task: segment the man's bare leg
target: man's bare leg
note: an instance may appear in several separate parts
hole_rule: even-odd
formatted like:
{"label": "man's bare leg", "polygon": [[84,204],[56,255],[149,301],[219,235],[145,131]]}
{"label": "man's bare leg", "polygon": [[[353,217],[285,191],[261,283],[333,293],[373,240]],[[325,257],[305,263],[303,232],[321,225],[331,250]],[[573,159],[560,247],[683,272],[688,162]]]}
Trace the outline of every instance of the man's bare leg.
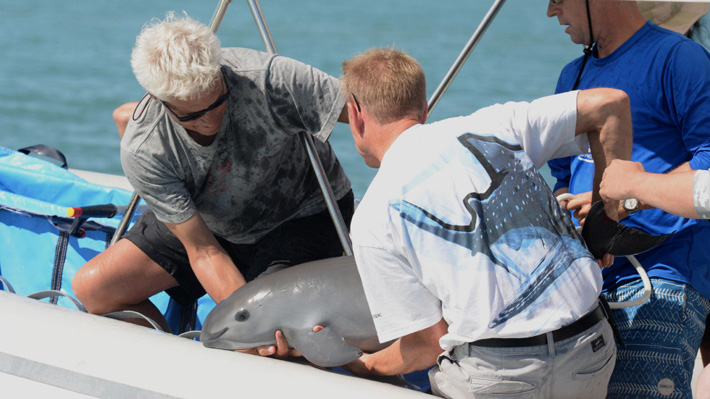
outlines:
{"label": "man's bare leg", "polygon": [[[167,272],[131,242],[125,239],[121,239],[115,244],[88,262],[77,272],[72,281],[73,292],[89,313],[102,314],[123,310],[132,310],[140,313],[154,320],[166,331],[170,331],[168,324],[158,309],[148,299],[153,295],[178,285],[177,281]],[[148,322],[143,319],[129,319],[132,323],[149,326]]]}

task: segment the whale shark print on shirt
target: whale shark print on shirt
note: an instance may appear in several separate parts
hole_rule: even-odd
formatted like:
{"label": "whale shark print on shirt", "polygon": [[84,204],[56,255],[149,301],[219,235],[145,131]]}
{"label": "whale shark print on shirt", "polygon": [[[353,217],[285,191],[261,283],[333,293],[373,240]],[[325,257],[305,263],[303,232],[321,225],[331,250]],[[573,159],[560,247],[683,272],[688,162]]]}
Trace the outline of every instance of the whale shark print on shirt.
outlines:
{"label": "whale shark print on shirt", "polygon": [[490,184],[484,192],[471,192],[462,199],[464,207],[470,216],[470,224],[454,224],[446,222],[432,211],[405,200],[389,204],[401,217],[418,228],[450,242],[469,249],[472,257],[481,254],[489,258],[497,274],[503,273],[521,282],[512,298],[507,298],[505,308],[489,323],[489,327],[496,327],[525,310],[544,294],[546,289],[569,268],[575,259],[590,256],[579,235],[520,145],[507,143],[496,137],[467,133],[459,136],[459,143],[469,152],[458,152],[468,158],[456,160],[469,165],[478,164],[477,170],[483,169],[490,179]]}

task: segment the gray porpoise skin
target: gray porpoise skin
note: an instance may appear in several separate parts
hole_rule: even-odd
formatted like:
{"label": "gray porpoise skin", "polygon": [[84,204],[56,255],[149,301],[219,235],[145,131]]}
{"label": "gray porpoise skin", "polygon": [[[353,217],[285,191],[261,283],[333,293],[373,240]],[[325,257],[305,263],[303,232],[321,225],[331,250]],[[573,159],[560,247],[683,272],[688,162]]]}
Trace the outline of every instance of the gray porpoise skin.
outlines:
{"label": "gray porpoise skin", "polygon": [[[374,352],[389,345],[379,343],[354,259],[350,256],[320,260],[295,266],[262,276],[246,284],[216,306],[208,315],[204,322],[200,339],[206,347],[229,350],[245,349],[275,344],[275,330],[282,330],[290,346],[296,349],[314,364],[325,367],[339,366],[356,359],[363,352]],[[312,333],[313,327],[319,325],[326,327],[323,331]]]}

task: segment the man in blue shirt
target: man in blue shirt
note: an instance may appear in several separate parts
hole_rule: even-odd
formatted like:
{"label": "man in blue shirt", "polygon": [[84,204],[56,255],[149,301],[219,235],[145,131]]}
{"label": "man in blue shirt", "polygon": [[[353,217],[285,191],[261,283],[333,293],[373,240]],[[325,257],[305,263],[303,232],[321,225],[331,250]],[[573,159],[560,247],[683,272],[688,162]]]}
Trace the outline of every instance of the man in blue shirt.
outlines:
{"label": "man in blue shirt", "polygon": [[[585,45],[585,55],[569,63],[560,74],[556,92],[599,87],[611,87],[624,90],[630,97],[634,132],[632,160],[642,163],[647,171],[657,173],[673,173],[710,167],[710,55],[699,45],[680,35],[653,25],[644,18],[635,1],[550,0],[547,13],[549,17],[556,16],[573,42]],[[710,307],[710,225],[707,220],[693,220],[672,215],[657,209],[640,210],[627,202],[619,217],[630,215],[622,222],[652,234],[676,233],[662,245],[636,256],[649,274],[655,293],[648,302],[639,306],[615,310],[615,316],[627,348],[619,348],[617,364],[609,385],[609,397],[666,397],[671,394],[690,398],[690,386],[695,358]],[[549,162],[553,176],[557,178],[555,194],[567,192],[577,195],[564,206],[582,220],[591,206],[590,192],[595,175],[590,155],[582,155]],[[613,302],[629,300],[642,294],[643,284],[630,263],[624,257],[617,257],[615,263],[604,271],[604,296]]]}

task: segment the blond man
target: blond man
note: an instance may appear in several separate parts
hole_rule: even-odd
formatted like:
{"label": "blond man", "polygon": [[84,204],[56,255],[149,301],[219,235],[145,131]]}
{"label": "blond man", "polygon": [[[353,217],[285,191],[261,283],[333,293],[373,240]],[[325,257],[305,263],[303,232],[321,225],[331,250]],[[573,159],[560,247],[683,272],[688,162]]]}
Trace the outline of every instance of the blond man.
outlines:
{"label": "blond man", "polygon": [[396,49],[372,49],[344,63],[341,81],[356,147],[368,166],[380,168],[354,215],[352,229],[354,251],[380,341],[396,340],[392,346],[351,363],[348,368],[359,374],[401,374],[439,364],[429,373],[434,393],[446,397],[461,398],[496,393],[504,397],[526,391],[533,397],[575,397],[604,398],[616,355],[613,332],[598,299],[602,285],[600,268],[536,169],[550,158],[584,152],[590,144],[597,159],[609,160],[630,157],[631,127],[628,98],[618,90],[598,89],[485,108],[467,116],[426,124],[427,112],[425,76],[417,61]]}

